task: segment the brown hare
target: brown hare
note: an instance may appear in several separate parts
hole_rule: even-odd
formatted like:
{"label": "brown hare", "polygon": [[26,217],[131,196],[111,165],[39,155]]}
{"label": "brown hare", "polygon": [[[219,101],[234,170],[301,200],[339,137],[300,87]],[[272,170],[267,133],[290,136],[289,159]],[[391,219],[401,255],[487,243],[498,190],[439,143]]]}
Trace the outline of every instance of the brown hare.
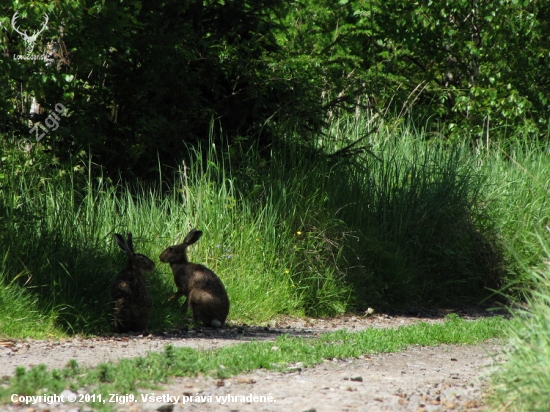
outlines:
{"label": "brown hare", "polygon": [[217,328],[223,325],[228,315],[230,303],[226,290],[221,280],[214,272],[202,265],[189,262],[186,252],[187,247],[197,242],[203,233],[193,228],[185,238],[182,244],[169,247],[160,254],[159,258],[161,262],[170,264],[173,273],[177,291],[169,300],[177,299],[183,295],[187,298],[183,306],[184,311],[191,307],[194,323],[201,322],[205,325]]}
{"label": "brown hare", "polygon": [[111,300],[114,304],[114,329],[116,333],[137,332],[145,333],[147,330],[152,307],[152,300],[147,290],[144,273],[155,270],[155,263],[145,255],[135,253],[133,247],[132,233],[127,233],[128,238],[126,242],[121,234],[114,235],[116,241],[119,246],[128,256],[127,267],[118,274],[111,286],[110,292]]}

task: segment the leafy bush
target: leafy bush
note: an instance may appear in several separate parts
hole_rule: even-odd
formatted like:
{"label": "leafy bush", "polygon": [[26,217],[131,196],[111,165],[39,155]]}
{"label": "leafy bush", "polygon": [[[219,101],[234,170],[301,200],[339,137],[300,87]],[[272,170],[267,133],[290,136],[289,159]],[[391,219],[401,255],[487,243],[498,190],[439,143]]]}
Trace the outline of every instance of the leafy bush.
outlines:
{"label": "leafy bush", "polygon": [[[62,2],[12,2],[0,19],[7,35],[0,38],[0,49],[8,56],[0,60],[0,132],[14,131],[29,138],[29,127],[44,120],[59,102],[68,109],[60,127],[46,136],[46,141],[64,160],[82,149],[94,152],[95,159],[111,176],[126,175],[153,178],[159,164],[173,166],[188,153],[186,144],[207,144],[212,118],[217,121],[232,147],[269,149],[273,139],[287,123],[297,130],[302,141],[313,141],[330,119],[351,111],[357,116],[377,117],[392,113],[399,118],[410,115],[427,119],[429,134],[462,140],[464,134],[475,139],[539,138],[547,135],[549,86],[548,5],[534,1],[477,2],[444,0],[425,2],[364,0],[286,2],[279,0],[245,1],[181,1],[116,3],[93,0]],[[49,15],[48,30],[39,37],[35,51],[53,56],[48,62],[15,60],[11,57],[23,49],[23,39],[10,28],[10,18],[16,10],[24,27],[38,27],[44,12]],[[36,102],[42,110],[32,113]]]}

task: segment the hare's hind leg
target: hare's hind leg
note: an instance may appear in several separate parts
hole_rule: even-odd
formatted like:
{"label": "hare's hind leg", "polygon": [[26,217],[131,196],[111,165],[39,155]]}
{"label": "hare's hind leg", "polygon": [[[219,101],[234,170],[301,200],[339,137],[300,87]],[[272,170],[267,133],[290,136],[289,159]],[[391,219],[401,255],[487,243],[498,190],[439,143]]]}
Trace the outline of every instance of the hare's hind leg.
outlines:
{"label": "hare's hind leg", "polygon": [[196,325],[200,322],[204,323],[206,325],[204,317],[204,313],[205,305],[207,305],[207,302],[205,302],[205,294],[203,290],[193,289],[189,294],[187,302],[192,311],[193,321]]}
{"label": "hare's hind leg", "polygon": [[217,312],[219,312],[218,308],[219,304],[218,299],[209,292],[202,290],[194,290],[193,295],[189,295],[190,304],[193,314],[194,323],[200,322],[205,326],[217,328],[222,326],[225,318],[223,320],[219,319]]}

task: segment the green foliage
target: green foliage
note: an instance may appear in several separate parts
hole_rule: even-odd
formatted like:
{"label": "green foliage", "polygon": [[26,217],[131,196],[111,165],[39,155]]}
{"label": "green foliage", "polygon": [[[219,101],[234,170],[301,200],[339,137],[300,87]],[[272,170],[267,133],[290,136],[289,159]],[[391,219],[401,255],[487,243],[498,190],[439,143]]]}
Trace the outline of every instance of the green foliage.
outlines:
{"label": "green foliage", "polygon": [[479,138],[491,130],[493,136],[509,137],[513,135],[538,136],[546,134],[548,125],[549,68],[548,27],[546,16],[549,12],[547,3],[536,1],[519,2],[512,0],[493,2],[447,1],[412,2],[405,0],[381,1],[352,0],[339,2],[323,1],[293,2],[286,19],[285,27],[277,33],[279,41],[300,64],[306,65],[311,75],[310,83],[322,88],[325,106],[330,109],[366,109],[367,113],[380,112],[390,107],[400,116],[410,113],[414,102],[414,115],[430,119],[430,128],[449,137],[468,135]]}
{"label": "green foliage", "polygon": [[[329,117],[349,111],[373,117],[393,112],[399,118],[408,115],[428,119],[428,130],[450,138],[495,138],[539,137],[547,135],[549,85],[548,4],[538,1],[479,2],[442,0],[425,2],[365,0],[284,2],[280,0],[229,2],[219,1],[115,2],[74,0],[65,2],[11,2],[3,7],[0,70],[0,111],[2,131],[30,137],[29,128],[46,119],[58,102],[68,108],[59,128],[46,134],[47,145],[65,160],[82,149],[92,151],[111,176],[130,175],[152,178],[159,163],[174,166],[187,152],[187,144],[206,143],[211,119],[217,119],[231,146],[269,148],[275,132],[290,123],[305,141],[316,138],[309,131],[320,132]],[[24,51],[24,40],[11,27],[11,16],[18,11],[21,26],[35,31],[45,12],[49,17],[48,29],[38,37],[35,52],[52,56],[47,62],[15,60],[13,56]],[[42,110],[34,114],[31,109],[35,98]]]}
{"label": "green foliage", "polygon": [[[528,306],[524,309],[514,311],[519,321],[511,324],[508,333],[510,341],[506,347],[507,362],[501,365],[500,370],[493,376],[492,401],[495,407],[512,411],[547,411],[550,400],[550,267],[547,259],[541,269],[524,267],[534,286],[528,299]],[[548,241],[548,235],[538,237],[540,244],[544,247],[546,256],[550,259],[550,249]],[[522,264],[526,264],[527,260],[520,259]]]}
{"label": "green foliage", "polygon": [[[53,47],[52,58],[49,62],[3,59],[0,66],[6,88],[2,90],[8,130],[14,129],[23,136],[28,135],[28,120],[43,122],[58,102],[68,107],[68,116],[58,130],[46,137],[50,145],[56,144],[57,153],[65,158],[83,149],[92,151],[98,158],[99,163],[115,176],[120,172],[137,176],[147,176],[156,171],[159,160],[173,164],[180,159],[189,143],[206,142],[211,118],[217,117],[228,136],[235,139],[240,133],[250,135],[258,132],[269,119],[283,118],[289,113],[300,112],[301,96],[293,87],[300,79],[290,80],[277,71],[273,74],[273,63],[278,47],[271,32],[277,23],[273,17],[282,2],[278,0],[234,2],[215,1],[121,2],[89,1],[57,2],[33,2],[33,6],[13,2],[13,9],[6,8],[7,15],[17,10],[28,25],[46,13],[50,16],[48,31],[41,36],[39,48],[42,54]],[[0,43],[0,48],[10,55],[21,47],[22,39],[17,34]],[[33,97],[43,107],[39,114],[29,113]],[[2,26],[10,27],[9,17],[4,17]]]}

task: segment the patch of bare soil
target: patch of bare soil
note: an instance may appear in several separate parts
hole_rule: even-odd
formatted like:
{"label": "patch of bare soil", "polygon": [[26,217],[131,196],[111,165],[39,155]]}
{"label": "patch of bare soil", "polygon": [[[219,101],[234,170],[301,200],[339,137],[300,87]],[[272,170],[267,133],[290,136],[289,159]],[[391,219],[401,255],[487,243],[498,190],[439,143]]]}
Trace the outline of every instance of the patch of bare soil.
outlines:
{"label": "patch of bare soil", "polygon": [[[119,406],[123,411],[162,410],[166,411],[209,410],[248,411],[310,410],[323,411],[353,410],[386,411],[479,410],[483,380],[473,379],[480,374],[480,368],[490,360],[486,350],[495,348],[484,346],[444,346],[433,348],[414,348],[398,354],[386,354],[346,361],[328,361],[317,367],[304,369],[297,364],[292,373],[278,373],[261,371],[218,382],[210,378],[182,378],[157,394],[166,396],[158,402],[145,399]],[[273,340],[282,333],[293,336],[315,337],[322,333],[339,329],[357,331],[372,327],[396,327],[422,322],[435,323],[443,321],[446,314],[455,313],[468,320],[493,315],[479,308],[470,308],[461,310],[413,311],[408,313],[361,316],[345,316],[328,319],[282,319],[265,326],[231,325],[219,330],[208,329],[176,330],[146,336],[122,335],[88,338],[75,338],[56,341],[20,340],[0,340],[0,375],[12,375],[17,366],[31,367],[40,364],[57,368],[65,366],[69,360],[74,359],[81,365],[91,366],[104,362],[143,355],[152,351],[163,351],[166,345],[204,349],[210,349],[253,340]],[[41,404],[32,406],[12,404],[0,406],[1,411],[91,411],[89,407],[79,404]],[[173,396],[213,396],[212,402],[187,403],[166,401],[168,395]],[[250,396],[272,396],[272,402],[255,402]],[[216,396],[225,397],[216,402]],[[227,395],[245,398],[232,398]],[[474,386],[468,386],[474,380]]]}

